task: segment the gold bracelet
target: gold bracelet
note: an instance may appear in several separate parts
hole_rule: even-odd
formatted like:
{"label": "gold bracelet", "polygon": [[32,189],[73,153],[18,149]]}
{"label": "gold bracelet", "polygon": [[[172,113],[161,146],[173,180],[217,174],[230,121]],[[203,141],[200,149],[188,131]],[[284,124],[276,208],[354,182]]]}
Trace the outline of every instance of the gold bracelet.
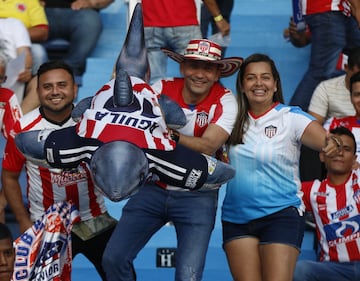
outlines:
{"label": "gold bracelet", "polygon": [[213,18],[215,22],[219,22],[219,21],[223,20],[223,16],[220,14],[217,16],[216,16]]}

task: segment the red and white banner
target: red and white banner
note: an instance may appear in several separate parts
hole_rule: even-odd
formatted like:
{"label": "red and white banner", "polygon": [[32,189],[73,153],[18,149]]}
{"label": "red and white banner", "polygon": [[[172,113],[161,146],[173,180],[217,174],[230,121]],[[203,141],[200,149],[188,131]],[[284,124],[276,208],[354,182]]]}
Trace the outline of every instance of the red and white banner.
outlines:
{"label": "red and white banner", "polygon": [[68,202],[62,202],[51,205],[41,219],[37,220],[32,227],[15,240],[14,244],[16,257],[12,281],[18,280],[57,281],[66,281],[71,280],[71,265],[72,261],[71,244],[71,230],[74,223],[80,220],[76,206]]}

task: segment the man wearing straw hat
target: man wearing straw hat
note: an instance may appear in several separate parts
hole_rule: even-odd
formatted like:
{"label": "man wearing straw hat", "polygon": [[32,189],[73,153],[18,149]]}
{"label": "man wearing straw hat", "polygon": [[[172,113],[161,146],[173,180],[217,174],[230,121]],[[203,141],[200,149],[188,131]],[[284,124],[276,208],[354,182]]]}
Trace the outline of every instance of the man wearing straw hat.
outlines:
{"label": "man wearing straw hat", "polygon": [[[132,269],[133,260],[155,232],[168,222],[172,222],[175,226],[177,237],[176,265],[175,280],[180,281],[190,280],[195,281],[201,280],[209,241],[214,226],[218,199],[218,189],[198,191],[189,191],[161,182],[150,182],[131,197],[123,209],[122,216],[108,244],[103,257],[103,264],[109,280],[115,280],[130,281],[134,280]],[[186,116],[187,124],[178,131],[172,130],[171,137],[175,141],[196,151],[210,155],[214,155],[226,141],[231,133],[237,112],[236,99],[230,90],[223,87],[218,81],[220,77],[230,76],[236,72],[241,64],[242,58],[237,57],[221,59],[221,47],[215,43],[204,39],[190,41],[183,56],[164,48],[164,53],[179,63],[183,78],[175,78],[168,80],[161,80],[154,85],[154,90],[167,95],[181,106]]]}

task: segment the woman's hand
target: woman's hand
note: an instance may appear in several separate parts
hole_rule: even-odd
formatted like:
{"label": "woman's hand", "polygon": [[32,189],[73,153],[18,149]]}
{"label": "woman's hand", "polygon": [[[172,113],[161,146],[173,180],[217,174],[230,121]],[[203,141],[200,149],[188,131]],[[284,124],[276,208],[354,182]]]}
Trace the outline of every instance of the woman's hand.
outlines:
{"label": "woman's hand", "polygon": [[331,157],[335,156],[338,152],[342,150],[342,146],[343,144],[341,139],[339,136],[333,135],[328,132],[327,131],[326,142],[325,140],[325,145],[322,149],[326,156]]}

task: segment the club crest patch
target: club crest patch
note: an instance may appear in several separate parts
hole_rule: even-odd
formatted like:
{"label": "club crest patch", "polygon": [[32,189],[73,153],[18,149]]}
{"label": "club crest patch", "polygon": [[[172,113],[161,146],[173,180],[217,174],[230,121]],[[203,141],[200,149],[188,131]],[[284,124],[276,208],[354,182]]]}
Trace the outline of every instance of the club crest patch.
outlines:
{"label": "club crest patch", "polygon": [[269,138],[271,138],[275,136],[277,131],[277,127],[276,127],[272,125],[271,125],[267,127],[265,127],[265,135]]}
{"label": "club crest patch", "polygon": [[200,112],[197,114],[196,123],[199,127],[203,127],[207,125],[208,123],[208,115],[207,113],[203,111],[204,112]]}
{"label": "club crest patch", "polygon": [[201,41],[199,42],[198,51],[201,54],[207,55],[205,56],[209,55],[210,51],[210,45],[208,42],[204,41]]}

